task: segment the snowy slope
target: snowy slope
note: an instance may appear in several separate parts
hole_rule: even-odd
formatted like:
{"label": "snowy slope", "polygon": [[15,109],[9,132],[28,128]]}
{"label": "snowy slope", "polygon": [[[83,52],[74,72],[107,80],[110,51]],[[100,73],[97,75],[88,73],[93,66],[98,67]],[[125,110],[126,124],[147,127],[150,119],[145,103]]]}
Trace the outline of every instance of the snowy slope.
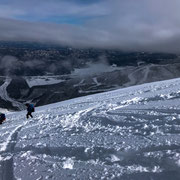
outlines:
{"label": "snowy slope", "polygon": [[158,179],[167,180],[171,179],[176,180],[180,179],[180,78],[171,80],[141,85],[104,93],[74,99],[38,108],[37,108],[33,119],[25,120],[25,111],[8,114],[6,122],[0,126],[1,135],[0,144],[0,179],[5,180],[17,179],[18,180],[38,180],[51,179],[55,180],[66,179],[131,179],[141,180]]}
{"label": "snowy slope", "polygon": [[34,86],[39,86],[48,85],[57,84],[61,82],[63,82],[65,81],[59,78],[62,76],[31,76],[29,77],[25,77],[26,80],[30,88]]}

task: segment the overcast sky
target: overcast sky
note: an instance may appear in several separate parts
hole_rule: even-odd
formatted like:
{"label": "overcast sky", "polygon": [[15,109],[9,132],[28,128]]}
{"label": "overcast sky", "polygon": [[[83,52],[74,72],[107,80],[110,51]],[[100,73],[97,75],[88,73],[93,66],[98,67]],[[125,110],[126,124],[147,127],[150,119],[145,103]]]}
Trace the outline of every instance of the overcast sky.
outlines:
{"label": "overcast sky", "polygon": [[180,52],[180,13],[179,9],[180,5],[180,0],[0,0],[0,40],[17,41],[27,41],[48,42],[77,47],[89,47],[112,48],[118,48],[124,50],[147,51]]}

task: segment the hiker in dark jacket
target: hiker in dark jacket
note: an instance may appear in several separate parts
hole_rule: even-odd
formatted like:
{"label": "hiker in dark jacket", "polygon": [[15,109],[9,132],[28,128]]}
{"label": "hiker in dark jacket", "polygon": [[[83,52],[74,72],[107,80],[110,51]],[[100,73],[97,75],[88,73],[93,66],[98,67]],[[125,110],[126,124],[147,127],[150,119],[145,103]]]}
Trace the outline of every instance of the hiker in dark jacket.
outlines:
{"label": "hiker in dark jacket", "polygon": [[27,108],[27,112],[26,116],[28,120],[29,116],[32,118],[33,118],[32,113],[33,111],[34,113],[34,105],[32,104],[27,103],[25,104]]}
{"label": "hiker in dark jacket", "polygon": [[0,113],[0,124],[2,124],[6,119],[6,117],[4,113]]}

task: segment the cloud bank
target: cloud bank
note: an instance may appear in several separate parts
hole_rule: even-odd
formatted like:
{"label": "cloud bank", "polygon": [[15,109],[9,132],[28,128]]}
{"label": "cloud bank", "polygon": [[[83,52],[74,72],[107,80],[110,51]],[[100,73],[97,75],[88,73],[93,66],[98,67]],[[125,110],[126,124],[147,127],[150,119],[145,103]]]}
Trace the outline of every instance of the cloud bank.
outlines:
{"label": "cloud bank", "polygon": [[35,59],[25,60],[27,61],[22,61],[16,57],[7,55],[7,56],[0,57],[0,75],[4,76],[25,76],[23,75],[31,76],[45,75],[48,73],[58,74],[59,76],[60,72],[62,74],[66,74],[71,72],[72,70],[73,69],[71,64],[70,61],[60,61],[52,62],[54,61],[45,62],[42,58],[42,60]]}
{"label": "cloud bank", "polygon": [[130,0],[112,0],[114,1],[107,0],[87,1],[86,2],[79,0],[61,1],[51,0],[53,1],[45,0],[47,1],[39,0],[38,2],[34,0],[27,2],[21,0],[17,1],[3,0],[0,4],[0,40],[15,41],[25,41],[53,43],[77,47],[111,48],[117,48],[122,50],[133,51],[173,52],[180,53],[180,13],[179,9],[180,5],[180,0],[136,0],[138,1]]}

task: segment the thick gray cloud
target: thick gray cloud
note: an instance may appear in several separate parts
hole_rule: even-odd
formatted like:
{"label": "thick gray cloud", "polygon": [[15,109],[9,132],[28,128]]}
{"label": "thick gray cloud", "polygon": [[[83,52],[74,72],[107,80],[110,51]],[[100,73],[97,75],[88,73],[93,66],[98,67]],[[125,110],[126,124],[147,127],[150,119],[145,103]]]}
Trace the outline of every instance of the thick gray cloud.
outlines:
{"label": "thick gray cloud", "polygon": [[[14,3],[7,3],[11,0],[7,0],[0,4],[0,40],[32,41],[57,43],[77,47],[89,47],[112,48],[118,48],[124,50],[151,51],[174,52],[179,52],[180,38],[180,13],[179,9],[180,5],[180,0],[136,0],[103,0],[90,3],[83,3],[79,0],[64,1],[48,0],[31,1],[15,0]],[[76,24],[76,21],[71,24],[66,23],[62,24],[54,24],[53,17],[56,17],[60,19],[64,17],[73,18],[86,18],[83,24]],[[25,19],[23,21],[19,19]]]}

